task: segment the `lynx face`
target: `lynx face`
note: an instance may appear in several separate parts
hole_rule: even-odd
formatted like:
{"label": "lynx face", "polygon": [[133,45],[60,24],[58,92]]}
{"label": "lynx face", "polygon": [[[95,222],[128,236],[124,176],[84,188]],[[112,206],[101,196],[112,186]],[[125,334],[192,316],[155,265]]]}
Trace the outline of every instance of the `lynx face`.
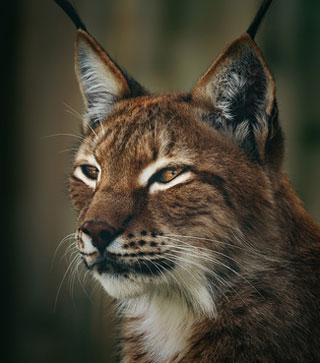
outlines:
{"label": "lynx face", "polygon": [[[225,260],[239,253],[239,249],[229,247],[227,241],[233,244],[242,227],[236,217],[238,208],[243,210],[244,196],[264,200],[268,183],[260,167],[249,161],[246,156],[198,118],[192,108],[178,96],[146,97],[120,102],[109,117],[108,122],[97,127],[87,138],[80,148],[76,158],[74,172],[71,178],[71,194],[80,213],[78,224],[78,246],[87,266],[101,282],[107,291],[115,297],[132,297],[159,289],[182,289],[184,294],[205,294],[209,298],[207,275],[226,269],[223,265]],[[261,186],[261,180],[265,180],[265,184]]]}
{"label": "lynx face", "polygon": [[279,167],[282,155],[282,137],[277,121],[273,81],[259,51],[249,36],[245,35],[233,42],[200,80],[191,94],[151,95],[136,82],[122,72],[88,33],[79,29],[77,39],[77,72],[87,108],[83,130],[85,138],[75,158],[74,170],[70,179],[70,192],[79,216],[77,227],[78,249],[86,265],[110,295],[122,299],[130,299],[149,295],[178,296],[188,306],[196,305],[202,311],[213,312],[213,301],[228,285],[244,279],[240,260],[247,260],[247,270],[251,268],[252,252],[246,244],[247,240],[254,241],[254,235],[263,233],[266,224],[270,225],[267,232],[272,236],[273,203],[272,180]]}

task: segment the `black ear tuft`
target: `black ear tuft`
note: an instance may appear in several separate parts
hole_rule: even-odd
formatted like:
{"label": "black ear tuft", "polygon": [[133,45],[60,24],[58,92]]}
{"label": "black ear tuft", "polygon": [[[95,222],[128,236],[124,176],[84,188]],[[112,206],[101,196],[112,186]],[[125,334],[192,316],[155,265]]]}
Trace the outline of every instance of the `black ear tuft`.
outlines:
{"label": "black ear tuft", "polygon": [[66,13],[73,22],[77,29],[81,29],[82,30],[87,31],[86,27],[85,26],[77,13],[74,8],[69,1],[65,0],[54,0],[57,5]]}
{"label": "black ear tuft", "polygon": [[249,27],[247,31],[247,34],[250,35],[251,38],[254,39],[260,25],[268,9],[271,4],[272,0],[264,0],[257,13],[254,19]]}
{"label": "black ear tuft", "polygon": [[69,1],[63,0],[54,0],[70,18],[78,29],[76,41],[76,71],[86,107],[84,117],[83,130],[85,134],[91,132],[93,128],[102,123],[110,113],[117,102],[122,99],[141,96],[147,94],[147,91],[136,81],[118,66],[117,64],[91,35],[87,31],[85,26],[77,13]]}

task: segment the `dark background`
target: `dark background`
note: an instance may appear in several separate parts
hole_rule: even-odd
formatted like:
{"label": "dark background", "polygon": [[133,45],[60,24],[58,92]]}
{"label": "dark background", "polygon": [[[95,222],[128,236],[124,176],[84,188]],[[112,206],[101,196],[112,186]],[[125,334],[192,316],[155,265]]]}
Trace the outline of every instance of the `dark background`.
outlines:
{"label": "dark background", "polygon": [[[78,139],[71,136],[50,136],[58,134],[79,134],[80,120],[70,113],[70,107],[81,113],[82,103],[73,69],[73,45],[75,30],[67,16],[50,0],[15,0],[1,3],[1,86],[2,91],[1,152],[1,179],[3,191],[1,245],[1,284],[3,348],[1,355],[7,362],[90,363],[114,362],[116,333],[115,309],[108,298],[80,266],[78,275],[70,266],[73,251],[65,252],[73,240],[67,240],[57,252],[54,263],[53,257],[60,241],[74,230],[75,215],[67,194],[67,176],[72,164],[72,148],[76,147]],[[159,92],[190,90],[192,86],[224,47],[231,41],[245,31],[261,1],[255,0],[73,0],[89,30],[116,60],[146,87]],[[320,99],[320,2],[316,0],[275,0],[256,39],[276,80],[281,121],[287,138],[287,151],[285,167],[295,188],[302,199],[307,210],[319,221],[320,217]]]}

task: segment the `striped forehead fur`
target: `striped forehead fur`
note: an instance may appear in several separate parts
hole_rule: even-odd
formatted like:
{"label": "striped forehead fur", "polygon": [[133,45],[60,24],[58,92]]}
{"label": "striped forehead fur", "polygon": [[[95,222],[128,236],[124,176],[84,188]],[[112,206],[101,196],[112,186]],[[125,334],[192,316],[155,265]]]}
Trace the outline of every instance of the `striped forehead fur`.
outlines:
{"label": "striped forehead fur", "polygon": [[[121,107],[121,102],[117,105],[113,111],[113,120],[106,123],[102,123],[101,127],[96,127],[95,130],[97,137],[89,135],[95,145],[95,151],[97,155],[108,153],[110,158],[117,158],[124,153],[128,155],[133,163],[139,162],[148,162],[158,159],[161,155],[170,158],[174,158],[175,149],[179,151],[179,159],[191,160],[189,155],[187,141],[181,142],[177,135],[180,130],[186,133],[186,138],[192,137],[183,124],[187,121],[182,119],[184,111],[183,106],[179,105],[178,112],[174,106],[167,103],[165,97],[156,97],[153,99],[145,98],[145,103],[143,103],[143,98],[136,101],[132,99],[131,104]],[[162,125],[171,123],[173,127],[169,130]],[[167,121],[168,112],[171,117]],[[175,145],[175,140],[179,141]],[[167,110],[162,109],[166,106]]]}

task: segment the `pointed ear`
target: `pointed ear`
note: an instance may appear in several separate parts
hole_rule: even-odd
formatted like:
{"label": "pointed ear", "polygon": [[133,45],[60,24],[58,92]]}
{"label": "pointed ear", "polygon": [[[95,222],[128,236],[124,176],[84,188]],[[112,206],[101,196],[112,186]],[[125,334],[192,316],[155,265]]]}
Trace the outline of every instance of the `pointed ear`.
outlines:
{"label": "pointed ear", "polygon": [[76,63],[75,65],[79,83],[86,107],[85,120],[83,127],[86,134],[98,124],[102,122],[112,110],[117,101],[126,98],[139,96],[148,93],[138,83],[122,71],[111,58],[94,39],[94,38],[85,31],[81,29],[77,31],[76,42]]}
{"label": "pointed ear", "polygon": [[196,85],[191,98],[203,107],[202,117],[215,128],[231,139],[244,149],[254,159],[262,163],[265,158],[265,150],[268,137],[272,136],[275,127],[279,126],[271,124],[277,122],[275,98],[275,87],[273,79],[259,50],[249,35],[243,35],[232,43],[218,58]]}

